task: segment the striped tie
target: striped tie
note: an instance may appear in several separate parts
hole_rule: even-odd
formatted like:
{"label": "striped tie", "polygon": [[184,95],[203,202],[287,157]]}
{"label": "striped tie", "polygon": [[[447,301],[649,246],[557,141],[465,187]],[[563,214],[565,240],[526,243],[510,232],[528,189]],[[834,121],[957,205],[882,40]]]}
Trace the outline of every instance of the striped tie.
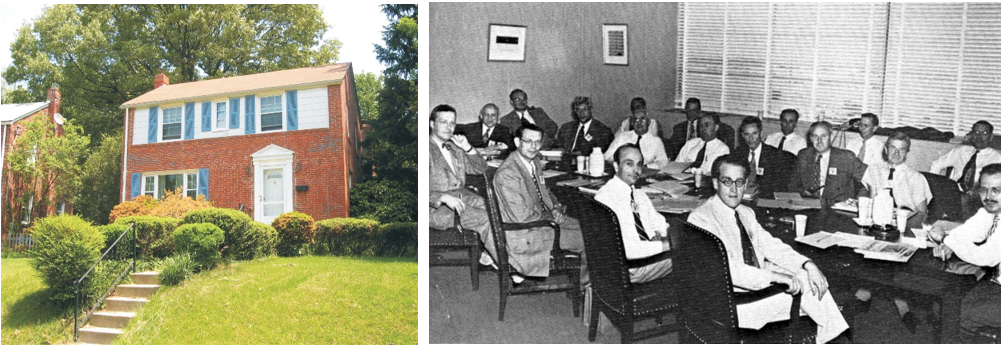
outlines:
{"label": "striped tie", "polygon": [[631,192],[631,204],[633,212],[635,226],[639,236],[642,241],[649,241],[650,239],[645,229],[638,211],[638,207],[634,199],[634,189]]}
{"label": "striped tie", "polygon": [[532,159],[531,167],[530,169],[535,188],[537,192],[542,209],[543,207],[543,212],[550,212],[544,200],[542,192],[540,187],[540,183],[539,178],[536,173],[536,166],[534,166]]}
{"label": "striped tie", "polygon": [[[995,283],[1000,285],[999,279],[1000,273],[1000,264],[990,268],[990,274],[991,276],[989,280]],[[994,215],[993,223],[986,236],[985,241],[991,237],[995,233],[998,223],[999,215]]]}

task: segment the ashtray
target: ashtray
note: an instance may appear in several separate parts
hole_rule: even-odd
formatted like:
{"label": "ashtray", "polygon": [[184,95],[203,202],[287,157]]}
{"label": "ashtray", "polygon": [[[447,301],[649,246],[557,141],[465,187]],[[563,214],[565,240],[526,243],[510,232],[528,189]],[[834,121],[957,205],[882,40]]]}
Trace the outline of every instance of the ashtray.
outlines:
{"label": "ashtray", "polygon": [[883,226],[877,225],[871,225],[867,230],[869,234],[875,237],[875,239],[885,241],[891,241],[891,242],[899,240],[900,236],[900,233],[895,225],[887,225]]}

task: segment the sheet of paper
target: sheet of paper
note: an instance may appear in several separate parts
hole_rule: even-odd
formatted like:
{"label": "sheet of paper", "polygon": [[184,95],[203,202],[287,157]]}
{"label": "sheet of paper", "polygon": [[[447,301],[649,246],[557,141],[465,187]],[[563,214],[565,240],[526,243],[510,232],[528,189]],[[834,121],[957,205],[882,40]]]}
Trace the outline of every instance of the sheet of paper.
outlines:
{"label": "sheet of paper", "polygon": [[774,195],[775,199],[780,200],[798,200],[802,199],[801,195],[799,193],[781,192],[775,192]]}
{"label": "sheet of paper", "polygon": [[661,168],[661,172],[672,174],[680,174],[691,165],[691,163],[671,161]]}
{"label": "sheet of paper", "polygon": [[686,196],[680,196],[682,197],[668,199],[654,200],[652,202],[654,207],[658,212],[671,213],[679,213],[690,212],[699,206],[703,202],[696,197]]}
{"label": "sheet of paper", "polygon": [[563,186],[578,187],[587,185],[591,184],[592,181],[589,179],[579,178],[581,179],[577,179],[562,181],[557,183],[557,185]]}
{"label": "sheet of paper", "polygon": [[821,209],[821,204],[819,199],[809,198],[807,199],[797,199],[791,200],[792,208],[795,209],[806,209],[804,208],[813,209]]}
{"label": "sheet of paper", "polygon": [[824,249],[828,248],[837,244],[842,241],[841,237],[835,235],[831,233],[825,232],[819,232],[817,233],[803,236],[795,239],[797,241],[817,248]]}
{"label": "sheet of paper", "polygon": [[504,160],[502,159],[494,159],[492,160],[487,160],[486,162],[488,166],[492,167],[497,168],[502,164]]}
{"label": "sheet of paper", "polygon": [[687,186],[675,181],[662,181],[654,183],[642,188],[650,188],[655,189],[672,196],[679,196],[685,193],[691,189]]}
{"label": "sheet of paper", "polygon": [[548,157],[561,157],[562,153],[562,150],[542,150],[539,152],[541,156]]}
{"label": "sheet of paper", "polygon": [[554,170],[544,170],[542,174],[542,177],[546,179],[558,176],[565,174],[565,172],[558,171]]}
{"label": "sheet of paper", "polygon": [[942,220],[937,220],[933,225],[933,226],[942,228],[945,232],[948,232],[952,230],[961,225],[962,225],[962,223],[950,221]]}

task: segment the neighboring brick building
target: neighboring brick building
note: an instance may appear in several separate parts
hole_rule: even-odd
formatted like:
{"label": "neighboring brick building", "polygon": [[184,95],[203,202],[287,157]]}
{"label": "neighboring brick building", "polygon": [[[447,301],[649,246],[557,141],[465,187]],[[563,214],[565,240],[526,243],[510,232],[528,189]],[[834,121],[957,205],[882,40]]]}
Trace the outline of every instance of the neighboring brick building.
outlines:
{"label": "neighboring brick building", "polygon": [[166,189],[184,188],[188,196],[204,195],[218,207],[242,209],[257,221],[269,223],[281,213],[295,211],[304,212],[319,220],[336,217],[349,217],[349,190],[360,174],[359,145],[361,138],[358,103],[351,62],[325,66],[295,69],[170,85],[167,77],[160,73],[155,77],[153,90],[123,104],[125,134],[121,201],[141,195],[162,196]]}
{"label": "neighboring brick building", "polygon": [[[64,120],[60,114],[61,94],[58,87],[52,87],[47,92],[47,101],[43,102],[16,104],[6,104],[0,105],[0,160],[2,164],[0,168],[0,203],[4,209],[11,207],[13,212],[4,212],[0,217],[0,226],[6,234],[7,224],[11,221],[20,220],[27,226],[36,217],[65,212],[72,212],[72,206],[68,203],[58,203],[47,212],[38,212],[31,206],[40,198],[31,198],[27,204],[7,205],[10,198],[21,191],[21,188],[17,188],[9,172],[10,165],[6,155],[12,150],[18,140],[26,131],[26,124],[37,118],[46,118],[55,128],[56,136],[62,135],[62,125]],[[53,203],[56,193],[50,191],[49,200]]]}

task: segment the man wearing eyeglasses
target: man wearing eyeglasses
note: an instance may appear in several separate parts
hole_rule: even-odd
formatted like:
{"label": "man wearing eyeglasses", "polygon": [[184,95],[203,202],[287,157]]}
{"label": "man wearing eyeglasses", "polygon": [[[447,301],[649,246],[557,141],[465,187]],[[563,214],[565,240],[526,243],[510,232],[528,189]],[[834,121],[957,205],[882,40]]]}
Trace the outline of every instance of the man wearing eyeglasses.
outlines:
{"label": "man wearing eyeglasses", "polygon": [[796,173],[789,185],[789,191],[800,193],[804,197],[822,198],[822,206],[827,207],[834,203],[841,202],[851,198],[855,198],[862,187],[861,181],[867,166],[850,151],[843,149],[831,147],[832,125],[825,121],[819,121],[811,124],[808,137],[812,146],[799,151],[797,156]]}
{"label": "man wearing eyeglasses", "polygon": [[1001,155],[1000,151],[990,147],[993,137],[993,125],[983,120],[975,123],[964,141],[963,145],[958,146],[932,162],[929,172],[941,175],[946,168],[952,167],[952,172],[948,174],[949,178],[957,182],[960,189],[965,195],[963,202],[964,213],[969,215],[980,208],[980,198],[973,190],[981,169],[989,164],[1001,162]]}
{"label": "man wearing eyeglasses", "polygon": [[[537,160],[543,143],[543,130],[532,123],[519,128],[514,142],[517,148],[499,167],[493,179],[493,185],[498,196],[502,222],[507,223],[526,223],[544,220],[554,221],[561,226],[560,248],[582,253],[585,250],[581,231],[577,220],[565,216],[565,208],[546,187],[543,176],[543,165]],[[554,232],[549,226],[525,230],[507,231],[507,243],[510,263],[517,273],[511,275],[515,283],[522,283],[525,277],[547,277],[549,273],[549,258],[554,239]],[[580,277],[586,281],[586,263],[584,255]],[[495,248],[486,241],[486,247],[495,258]]]}
{"label": "man wearing eyeglasses", "polygon": [[973,341],[975,332],[982,327],[988,327],[1000,331],[1001,324],[1000,266],[1001,253],[999,248],[1002,227],[999,223],[1001,189],[1000,162],[982,167],[979,184],[976,190],[984,207],[963,224],[947,233],[935,226],[930,233],[931,239],[943,242],[933,250],[934,256],[947,260],[954,254],[964,261],[978,266],[985,267],[986,275],[964,298],[961,304],[961,337],[967,341]]}
{"label": "man wearing eyeglasses", "polygon": [[720,238],[726,250],[734,288],[738,292],[761,290],[774,284],[783,284],[788,286],[787,294],[778,294],[755,302],[737,305],[737,320],[741,328],[759,329],[768,323],[789,319],[792,297],[801,296],[800,309],[817,323],[817,343],[825,343],[832,340],[848,329],[848,325],[828,290],[828,283],[817,266],[809,259],[794,251],[791,247],[764,230],[758,222],[752,209],[741,204],[749,169],[744,154],[733,154],[717,158],[712,165],[713,184],[716,194],[694,210],[688,217],[688,222],[706,230]]}
{"label": "man wearing eyeglasses", "polygon": [[619,132],[604,155],[606,161],[614,161],[615,153],[617,149],[626,144],[633,144],[640,148],[643,158],[648,160],[645,165],[651,168],[661,168],[668,162],[668,158],[666,154],[664,144],[661,138],[655,135],[650,128],[653,124],[648,117],[645,100],[641,98],[636,98],[631,102],[632,114],[631,120],[632,124],[632,131],[624,132]]}
{"label": "man wearing eyeglasses", "polygon": [[515,131],[524,124],[533,124],[542,129],[544,142],[541,149],[548,149],[552,147],[555,142],[556,134],[558,130],[558,126],[541,107],[528,106],[528,97],[527,93],[520,89],[514,89],[509,96],[513,110],[502,117],[499,122],[514,132],[513,137],[521,137]]}
{"label": "man wearing eyeglasses", "polygon": [[557,139],[557,143],[562,147],[565,152],[577,155],[589,155],[595,146],[601,148],[601,152],[607,151],[614,137],[612,132],[609,127],[598,120],[594,119],[592,115],[592,104],[589,97],[576,96],[571,104],[573,121],[563,124],[559,129]]}
{"label": "man wearing eyeglasses", "polygon": [[710,113],[702,116],[699,120],[699,137],[691,139],[686,142],[675,160],[676,162],[691,163],[691,166],[687,169],[689,173],[700,172],[707,175],[712,171],[711,165],[716,158],[731,153],[730,147],[715,136],[721,124],[718,113]]}

